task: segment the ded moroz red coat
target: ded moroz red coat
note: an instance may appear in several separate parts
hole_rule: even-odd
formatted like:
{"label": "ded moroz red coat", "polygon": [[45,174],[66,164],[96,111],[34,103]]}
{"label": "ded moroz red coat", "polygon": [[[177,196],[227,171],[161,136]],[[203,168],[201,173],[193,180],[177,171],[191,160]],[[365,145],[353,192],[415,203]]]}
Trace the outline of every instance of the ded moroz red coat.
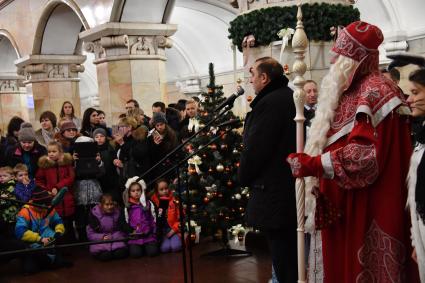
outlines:
{"label": "ded moroz red coat", "polygon": [[383,36],[377,28],[364,22],[356,22],[341,30],[333,49],[338,54],[352,58],[360,64],[349,79],[349,86],[341,96],[327,135],[327,142],[321,155],[315,158],[320,159],[323,171],[320,177],[319,196],[316,200],[315,221],[316,232],[311,243],[309,282],[343,283],[362,283],[417,282],[417,271],[411,257],[412,250],[409,232],[410,222],[406,208],[407,194],[406,181],[411,153],[410,129],[408,116],[409,110],[403,95],[395,84],[379,73],[377,46],[373,47],[375,51],[366,48],[354,38],[352,34],[361,38],[369,32],[371,36]]}
{"label": "ded moroz red coat", "polygon": [[62,217],[72,216],[75,211],[75,207],[73,193],[73,186],[75,175],[72,156],[68,153],[64,153],[63,160],[57,162],[50,160],[47,156],[43,156],[39,159],[38,163],[39,169],[36,175],[36,185],[40,186],[51,192],[54,187],[59,191],[62,187],[67,187],[69,191],[65,194],[63,202],[57,205],[55,208],[59,215]]}

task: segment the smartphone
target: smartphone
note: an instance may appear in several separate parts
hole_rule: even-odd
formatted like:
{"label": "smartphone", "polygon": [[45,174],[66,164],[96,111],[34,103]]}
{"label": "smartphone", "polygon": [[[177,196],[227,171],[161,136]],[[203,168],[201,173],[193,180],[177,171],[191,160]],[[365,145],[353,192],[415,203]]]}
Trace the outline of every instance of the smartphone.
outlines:
{"label": "smartphone", "polygon": [[162,135],[155,129],[152,133],[153,137],[156,138],[158,137],[162,138]]}
{"label": "smartphone", "polygon": [[119,126],[117,125],[112,125],[112,135],[114,136],[118,134],[119,132]]}

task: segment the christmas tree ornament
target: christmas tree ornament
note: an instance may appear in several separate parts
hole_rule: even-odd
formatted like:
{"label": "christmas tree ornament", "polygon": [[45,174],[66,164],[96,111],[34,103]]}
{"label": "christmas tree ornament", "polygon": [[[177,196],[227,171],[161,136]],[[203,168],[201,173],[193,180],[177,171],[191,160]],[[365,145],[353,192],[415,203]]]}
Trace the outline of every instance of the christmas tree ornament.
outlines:
{"label": "christmas tree ornament", "polygon": [[210,200],[207,196],[206,198],[205,196],[204,201],[205,204],[209,203]]}
{"label": "christmas tree ornament", "polygon": [[212,144],[209,146],[212,150],[216,150],[217,149],[217,145],[216,144]]}
{"label": "christmas tree ornament", "polygon": [[196,204],[192,204],[191,208],[194,209],[198,208],[197,207]]}
{"label": "christmas tree ornament", "polygon": [[222,198],[223,196],[222,192],[221,194],[220,192],[218,195],[219,198]]}
{"label": "christmas tree ornament", "polygon": [[230,187],[234,184],[232,182],[230,179],[227,183],[227,186]]}
{"label": "christmas tree ornament", "polygon": [[190,238],[193,244],[195,242],[196,238],[196,234],[192,233],[190,236]]}
{"label": "christmas tree ornament", "polygon": [[238,200],[242,199],[241,198],[241,195],[239,194],[235,194],[235,198]]}
{"label": "christmas tree ornament", "polygon": [[240,152],[235,148],[236,149],[233,149],[232,153],[236,155]]}
{"label": "christmas tree ornament", "polygon": [[224,166],[220,163],[216,166],[216,170],[219,172],[223,172],[224,170]]}
{"label": "christmas tree ornament", "polygon": [[222,150],[226,150],[228,146],[226,145],[228,144],[222,144],[221,147]]}
{"label": "christmas tree ornament", "polygon": [[210,167],[208,171],[210,173],[214,172],[212,171],[214,170]]}

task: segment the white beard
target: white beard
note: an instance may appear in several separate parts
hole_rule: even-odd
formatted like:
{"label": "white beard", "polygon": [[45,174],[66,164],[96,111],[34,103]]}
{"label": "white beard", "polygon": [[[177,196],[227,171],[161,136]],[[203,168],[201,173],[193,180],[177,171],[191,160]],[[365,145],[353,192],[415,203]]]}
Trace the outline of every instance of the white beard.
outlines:
{"label": "white beard", "polygon": [[[320,155],[325,147],[327,142],[327,134],[335,115],[335,111],[338,106],[339,100],[346,88],[351,74],[352,74],[359,64],[358,62],[344,56],[339,56],[335,63],[331,65],[329,72],[323,79],[321,85],[318,97],[317,109],[315,112],[315,117],[313,118],[305,148],[305,153],[312,156]],[[311,233],[314,231],[314,216],[316,204],[315,198],[311,191],[315,187],[319,187],[319,182],[317,178],[313,177],[307,177],[305,180],[305,187],[306,191],[305,198],[305,215],[308,216],[305,226],[305,230]]]}

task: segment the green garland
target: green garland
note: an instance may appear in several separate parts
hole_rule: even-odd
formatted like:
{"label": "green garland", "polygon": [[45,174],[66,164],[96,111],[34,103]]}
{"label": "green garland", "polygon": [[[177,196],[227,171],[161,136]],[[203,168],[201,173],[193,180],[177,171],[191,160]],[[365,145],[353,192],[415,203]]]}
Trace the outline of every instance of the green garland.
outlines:
{"label": "green garland", "polygon": [[[271,42],[279,40],[277,34],[281,29],[290,27],[295,29],[296,25],[296,20],[297,6],[288,6],[284,7],[273,7],[254,10],[249,13],[240,15],[230,22],[229,35],[228,37],[239,50],[242,51],[242,43],[243,39],[246,35],[253,34],[256,40],[256,46],[260,45],[264,46],[270,44]],[[324,3],[306,4],[302,5],[303,19],[304,27],[309,40],[320,41],[331,41],[330,29],[333,25],[336,27],[340,25],[345,26],[352,22],[360,19],[360,11],[352,6],[346,6],[339,4],[335,5]]]}

